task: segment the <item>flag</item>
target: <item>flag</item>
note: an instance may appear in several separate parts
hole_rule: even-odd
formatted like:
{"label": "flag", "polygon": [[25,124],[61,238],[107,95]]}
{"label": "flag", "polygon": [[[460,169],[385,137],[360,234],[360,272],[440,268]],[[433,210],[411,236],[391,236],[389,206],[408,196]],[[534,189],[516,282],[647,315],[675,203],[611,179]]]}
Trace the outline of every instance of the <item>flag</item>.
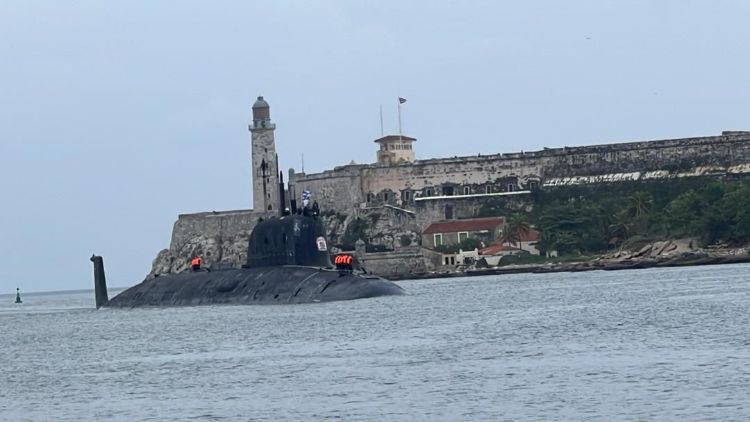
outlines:
{"label": "flag", "polygon": [[304,189],[301,195],[303,205],[306,209],[309,204],[311,193],[308,189]]}
{"label": "flag", "polygon": [[407,101],[406,99],[402,97],[398,97],[399,104],[402,104],[406,102]]}

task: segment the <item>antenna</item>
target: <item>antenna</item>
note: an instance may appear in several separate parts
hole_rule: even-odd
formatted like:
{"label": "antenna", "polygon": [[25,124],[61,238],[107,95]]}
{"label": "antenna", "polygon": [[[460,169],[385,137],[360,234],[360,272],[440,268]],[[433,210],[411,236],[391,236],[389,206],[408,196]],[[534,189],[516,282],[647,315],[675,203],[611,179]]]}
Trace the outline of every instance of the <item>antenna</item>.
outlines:
{"label": "antenna", "polygon": [[301,170],[303,174],[305,172],[304,163],[304,153],[301,153]]}
{"label": "antenna", "polygon": [[384,135],[384,129],[383,116],[383,112],[382,103],[380,106],[380,121],[381,137],[385,136]]}

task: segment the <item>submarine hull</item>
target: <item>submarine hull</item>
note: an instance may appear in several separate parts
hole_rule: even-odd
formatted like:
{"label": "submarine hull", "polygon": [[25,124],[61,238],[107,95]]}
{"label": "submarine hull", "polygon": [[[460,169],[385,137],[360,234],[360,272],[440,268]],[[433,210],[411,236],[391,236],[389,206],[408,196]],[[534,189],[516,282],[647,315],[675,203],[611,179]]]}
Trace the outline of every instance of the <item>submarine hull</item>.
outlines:
{"label": "submarine hull", "polygon": [[274,266],[249,268],[191,272],[167,275],[147,280],[124,291],[108,301],[104,307],[150,307],[211,305],[218,304],[283,304],[312,303],[404,294],[403,289],[394,283],[379,277],[357,274],[329,269],[299,266]]}

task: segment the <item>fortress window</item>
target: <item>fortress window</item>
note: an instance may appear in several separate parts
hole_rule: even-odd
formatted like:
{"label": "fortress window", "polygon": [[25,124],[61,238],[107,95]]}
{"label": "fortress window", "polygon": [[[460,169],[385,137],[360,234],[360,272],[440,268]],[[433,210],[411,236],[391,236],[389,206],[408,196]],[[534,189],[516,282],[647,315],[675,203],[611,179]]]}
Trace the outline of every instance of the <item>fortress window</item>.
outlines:
{"label": "fortress window", "polygon": [[535,181],[533,181],[529,183],[529,188],[530,190],[534,190],[538,189],[539,185],[539,183]]}
{"label": "fortress window", "polygon": [[469,195],[470,193],[470,187],[467,186],[463,188],[463,191],[464,195]]}
{"label": "fortress window", "polygon": [[442,192],[444,196],[453,196],[454,194],[454,188],[451,186],[445,186],[442,188]]}
{"label": "fortress window", "polygon": [[373,202],[373,195],[372,193],[368,193],[367,196],[367,202]]}
{"label": "fortress window", "polygon": [[515,185],[513,184],[508,184],[507,187],[507,192],[514,192],[515,190]]}
{"label": "fortress window", "polygon": [[383,201],[386,202],[389,200],[389,196],[387,192],[384,192],[383,195]]}
{"label": "fortress window", "polygon": [[486,188],[486,192],[487,194],[492,193],[492,187],[491,185],[487,185]]}
{"label": "fortress window", "polygon": [[407,190],[402,193],[402,200],[406,202],[410,201],[410,191]]}
{"label": "fortress window", "polygon": [[425,196],[430,197],[428,196],[432,196],[433,193],[432,188],[427,188],[425,194]]}

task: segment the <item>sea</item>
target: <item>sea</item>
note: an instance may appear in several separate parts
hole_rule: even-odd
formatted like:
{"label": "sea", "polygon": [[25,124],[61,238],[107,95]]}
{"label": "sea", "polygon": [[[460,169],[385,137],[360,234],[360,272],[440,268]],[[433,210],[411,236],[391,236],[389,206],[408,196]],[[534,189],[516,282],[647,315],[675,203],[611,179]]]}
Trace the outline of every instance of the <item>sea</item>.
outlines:
{"label": "sea", "polygon": [[554,274],[524,274],[399,282],[408,295],[305,305],[235,306],[95,310],[93,291],[24,294],[24,304],[13,305],[14,293],[0,296],[0,421],[176,421],[335,420],[358,421],[557,421],[612,420],[750,421],[750,264],[720,266]]}

